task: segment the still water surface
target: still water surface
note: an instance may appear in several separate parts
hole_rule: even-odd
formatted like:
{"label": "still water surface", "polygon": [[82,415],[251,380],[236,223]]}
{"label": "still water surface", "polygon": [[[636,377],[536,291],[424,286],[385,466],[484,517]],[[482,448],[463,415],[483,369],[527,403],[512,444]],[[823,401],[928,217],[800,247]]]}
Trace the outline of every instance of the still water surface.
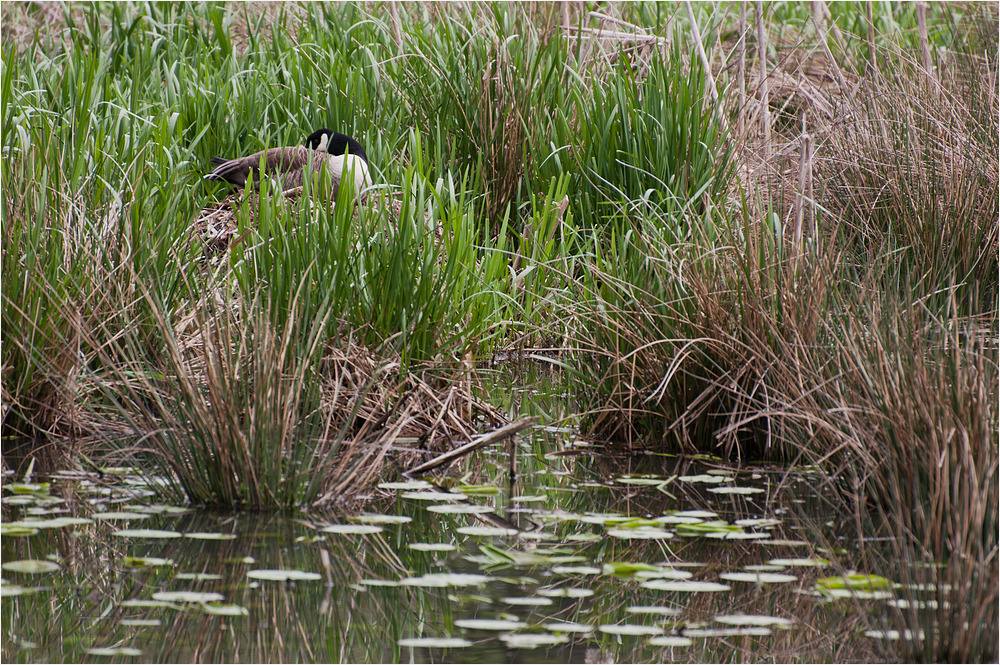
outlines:
{"label": "still water surface", "polygon": [[[540,427],[465,459],[431,483],[390,480],[375,491],[362,512],[309,514],[223,513],[161,504],[154,489],[135,476],[54,475],[49,489],[14,488],[15,478],[6,475],[3,502],[3,660],[9,662],[591,662],[871,661],[882,653],[866,618],[893,601],[891,589],[869,584],[846,599],[835,579],[854,563],[841,518],[821,498],[816,475],[774,467],[732,468],[717,460],[663,456],[615,457],[582,440],[572,427]],[[552,394],[525,389],[516,401],[518,415],[552,408]]]}

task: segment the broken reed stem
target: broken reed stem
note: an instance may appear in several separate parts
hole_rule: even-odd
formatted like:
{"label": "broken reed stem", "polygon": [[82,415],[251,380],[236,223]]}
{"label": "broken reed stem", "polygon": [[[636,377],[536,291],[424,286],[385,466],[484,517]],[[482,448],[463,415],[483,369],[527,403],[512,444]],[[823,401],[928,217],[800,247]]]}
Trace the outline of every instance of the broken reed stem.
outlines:
{"label": "broken reed stem", "polygon": [[873,3],[869,0],[866,4],[868,31],[869,61],[870,70],[873,74],[877,70],[876,65],[875,38],[874,21]]}
{"label": "broken reed stem", "polygon": [[746,125],[745,119],[746,105],[745,77],[746,59],[746,1],[742,0],[740,4],[738,54],[737,83],[739,108],[738,113],[737,135],[743,138]]}
{"label": "broken reed stem", "polygon": [[760,116],[763,133],[765,164],[771,164],[771,128],[768,95],[766,51],[766,39],[765,34],[763,2],[758,0],[756,7],[757,45],[759,69],[759,84]]}
{"label": "broken reed stem", "polygon": [[923,65],[928,78],[933,78],[932,64],[926,16],[927,5],[923,2],[916,2],[916,15],[923,60]]}
{"label": "broken reed stem", "polygon": [[800,149],[799,190],[796,199],[796,224],[794,236],[794,243],[797,254],[803,250],[803,230],[805,218],[805,208],[812,199],[811,194],[812,153],[811,146],[811,136],[806,130],[806,114],[802,116],[802,132],[800,136]]}
{"label": "broken reed stem", "polygon": [[706,80],[706,84],[709,89],[716,111],[717,116],[725,130],[727,122],[721,107],[714,77],[713,78],[711,66],[704,48],[699,28],[690,1],[685,1],[685,5],[691,27],[692,37],[695,43],[698,54],[704,69]]}
{"label": "broken reed stem", "polygon": [[479,437],[462,446],[458,447],[406,471],[403,475],[407,477],[425,473],[441,465],[468,454],[481,447],[514,435],[532,425],[538,420],[535,416],[521,419]]}

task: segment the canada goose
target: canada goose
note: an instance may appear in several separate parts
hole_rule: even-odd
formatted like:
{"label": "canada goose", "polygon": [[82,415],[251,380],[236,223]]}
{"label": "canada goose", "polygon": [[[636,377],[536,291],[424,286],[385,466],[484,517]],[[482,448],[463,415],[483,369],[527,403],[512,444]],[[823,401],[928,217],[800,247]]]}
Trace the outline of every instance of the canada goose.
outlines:
{"label": "canada goose", "polygon": [[259,187],[261,162],[263,161],[264,177],[274,180],[283,192],[302,186],[310,163],[313,172],[319,172],[326,168],[332,180],[335,194],[345,172],[353,173],[355,190],[359,195],[372,184],[366,155],[360,144],[352,137],[325,128],[314,132],[307,138],[305,146],[274,148],[258,152],[245,157],[230,160],[214,157],[210,160],[215,167],[205,178],[211,180],[224,180],[239,187],[245,187],[252,170],[254,188]]}

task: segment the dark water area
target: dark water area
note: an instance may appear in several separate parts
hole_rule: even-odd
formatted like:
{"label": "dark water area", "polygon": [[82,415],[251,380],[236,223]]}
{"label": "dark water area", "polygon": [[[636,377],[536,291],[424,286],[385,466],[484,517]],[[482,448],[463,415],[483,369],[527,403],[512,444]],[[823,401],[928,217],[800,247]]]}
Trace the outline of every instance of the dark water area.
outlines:
{"label": "dark water area", "polygon": [[[652,455],[615,457],[580,437],[569,420],[556,427],[540,427],[463,459],[442,476],[415,482],[388,478],[359,513],[229,513],[160,504],[156,486],[127,471],[115,474],[56,473],[26,485],[9,473],[3,479],[3,658],[4,662],[643,662],[871,661],[885,658],[886,642],[870,632],[896,595],[868,570],[851,591],[841,575],[856,563],[844,519],[824,497],[819,475],[808,470],[761,466],[735,469],[719,460]],[[528,388],[505,389],[511,416],[539,413],[552,423],[568,408],[557,386],[536,377]]]}

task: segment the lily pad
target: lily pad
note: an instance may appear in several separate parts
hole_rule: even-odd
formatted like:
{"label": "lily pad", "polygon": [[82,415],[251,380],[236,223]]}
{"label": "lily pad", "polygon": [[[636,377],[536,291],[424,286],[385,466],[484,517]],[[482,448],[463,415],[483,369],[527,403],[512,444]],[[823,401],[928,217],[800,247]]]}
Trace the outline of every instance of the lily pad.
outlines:
{"label": "lily pad", "polygon": [[595,628],[590,624],[556,621],[543,624],[543,627],[547,630],[556,633],[591,633]]}
{"label": "lily pad", "polygon": [[635,528],[615,528],[607,530],[607,535],[621,539],[637,539],[650,540],[654,539],[663,540],[671,539],[673,536],[673,532],[658,528],[646,526],[642,526]]}
{"label": "lily pad", "polygon": [[451,573],[436,573],[415,577],[407,578],[400,580],[400,584],[408,586],[429,587],[442,587],[479,585],[484,583],[489,579],[487,576],[475,574]]}
{"label": "lily pad", "polygon": [[449,543],[409,543],[408,546],[411,550],[419,551],[438,552],[453,551],[457,549],[456,545]]}
{"label": "lily pad", "polygon": [[553,604],[553,600],[548,597],[502,597],[500,600],[505,603],[510,605],[530,607],[539,606],[547,606]]}
{"label": "lily pad", "polygon": [[223,575],[199,572],[183,572],[175,575],[173,579],[182,580],[205,581],[214,581],[223,579]]}
{"label": "lily pad", "polygon": [[412,521],[412,517],[397,515],[363,514],[351,518],[351,521],[363,524],[388,525],[395,525],[408,523]]}
{"label": "lily pad", "polygon": [[2,563],[2,569],[7,571],[28,574],[42,574],[55,572],[61,569],[60,565],[54,562],[50,561],[30,559],[11,561]]}
{"label": "lily pad", "polygon": [[451,489],[452,492],[468,495],[496,495],[501,493],[498,487],[487,485],[459,485]]}
{"label": "lily pad", "polygon": [[792,625],[792,621],[785,618],[762,615],[734,614],[728,615],[720,615],[715,617],[715,621],[732,625],[745,626],[771,626],[784,628]]}
{"label": "lily pad", "polygon": [[749,627],[729,628],[689,628],[684,631],[684,635],[688,637],[722,637],[745,636],[768,636],[772,634],[770,627],[757,626],[747,626]]}
{"label": "lily pad", "polygon": [[421,637],[419,638],[406,638],[398,640],[397,645],[404,647],[435,648],[461,648],[471,646],[473,642],[460,638],[432,637]]}
{"label": "lily pad", "polygon": [[183,534],[185,538],[200,540],[209,540],[224,541],[233,540],[236,538],[236,534],[230,533],[204,532],[194,532]]}
{"label": "lily pad", "polygon": [[677,479],[682,482],[691,483],[698,483],[713,484],[727,482],[731,482],[735,479],[730,476],[703,474],[698,475],[681,476]]}
{"label": "lily pad", "polygon": [[681,614],[681,609],[672,607],[654,606],[644,606],[634,605],[626,608],[626,611],[636,614],[649,614],[667,616],[675,616]]}
{"label": "lily pad", "polygon": [[409,481],[389,482],[378,483],[378,487],[382,489],[411,490],[431,490],[435,487],[431,483],[423,480],[413,480]]}
{"label": "lily pad", "polygon": [[727,572],[719,575],[720,579],[730,581],[749,582],[759,584],[768,584],[792,582],[798,579],[795,575],[781,573],[749,571],[738,571],[736,572]]}
{"label": "lily pad", "polygon": [[369,535],[379,533],[383,531],[382,526],[361,524],[333,524],[320,529],[320,531],[325,533],[363,535]]}
{"label": "lily pad", "polygon": [[551,569],[554,574],[567,575],[596,575],[601,574],[602,569],[591,566],[568,566],[556,565]]}
{"label": "lily pad", "polygon": [[249,613],[247,608],[235,604],[203,603],[201,609],[207,614],[217,616],[248,616]]}
{"label": "lily pad", "polygon": [[720,487],[716,487],[708,488],[708,492],[719,494],[732,495],[750,495],[764,492],[765,490],[761,488],[747,487],[729,487],[724,486]]}
{"label": "lily pad", "polygon": [[651,637],[648,641],[648,644],[655,646],[680,647],[690,646],[693,642],[689,637],[669,635]]}
{"label": "lily pad", "polygon": [[428,511],[441,514],[482,514],[495,512],[493,507],[478,504],[435,504],[427,506]]}
{"label": "lily pad", "polygon": [[502,619],[459,619],[454,621],[455,626],[471,630],[494,631],[503,631],[514,630],[525,627],[527,624],[521,621]]}
{"label": "lily pad", "polygon": [[120,656],[137,657],[142,655],[142,650],[131,647],[96,647],[88,649],[87,654],[95,656],[115,657]]}
{"label": "lily pad", "polygon": [[593,596],[595,592],[591,589],[586,588],[566,587],[540,589],[537,591],[539,595],[551,598],[563,597],[568,598],[583,598]]}
{"label": "lily pad", "polygon": [[464,501],[468,500],[468,496],[462,494],[458,494],[446,492],[432,491],[408,491],[400,495],[401,498],[423,501]]}
{"label": "lily pad", "polygon": [[138,512],[124,511],[110,512],[97,512],[92,515],[93,518],[107,521],[120,520],[126,521],[131,520],[139,520],[151,518],[151,514]]}
{"label": "lily pad", "polygon": [[529,503],[544,502],[549,499],[549,495],[519,495],[511,497],[511,501],[515,503]]}
{"label": "lily pad", "polygon": [[518,529],[488,526],[468,526],[455,529],[456,532],[466,535],[487,537],[504,536],[513,536],[518,534]]}
{"label": "lily pad", "polygon": [[286,581],[315,581],[323,578],[319,573],[294,569],[258,569],[247,572],[247,577],[260,580],[285,582]]}
{"label": "lily pad", "polygon": [[541,633],[509,633],[501,635],[499,639],[505,643],[508,648],[523,648],[527,649],[564,643],[569,641],[568,636],[563,634]]}
{"label": "lily pad", "polygon": [[616,635],[636,636],[643,635],[660,635],[664,632],[662,627],[655,627],[638,624],[632,624],[627,623],[623,624],[603,624],[599,626],[599,630],[604,633]]}
{"label": "lily pad", "polygon": [[169,539],[181,537],[181,533],[173,531],[145,529],[122,529],[114,532],[112,535],[131,538],[158,539]]}
{"label": "lily pad", "polygon": [[770,560],[769,563],[777,566],[800,567],[816,567],[823,568],[828,566],[830,562],[825,558],[778,558]]}
{"label": "lily pad", "polygon": [[224,596],[220,593],[214,592],[178,591],[160,591],[152,594],[153,600],[162,601],[168,603],[205,603],[218,602],[224,600]]}
{"label": "lily pad", "polygon": [[168,566],[174,565],[174,561],[170,559],[154,557],[137,557],[125,556],[123,560],[123,565],[127,568],[131,568],[136,569],[153,567]]}
{"label": "lily pad", "polygon": [[682,580],[653,579],[641,583],[641,587],[655,590],[691,593],[712,592],[728,591],[730,586],[718,583],[704,581]]}
{"label": "lily pad", "polygon": [[138,627],[156,627],[161,625],[162,621],[159,619],[128,618],[120,620],[119,624],[123,626]]}

